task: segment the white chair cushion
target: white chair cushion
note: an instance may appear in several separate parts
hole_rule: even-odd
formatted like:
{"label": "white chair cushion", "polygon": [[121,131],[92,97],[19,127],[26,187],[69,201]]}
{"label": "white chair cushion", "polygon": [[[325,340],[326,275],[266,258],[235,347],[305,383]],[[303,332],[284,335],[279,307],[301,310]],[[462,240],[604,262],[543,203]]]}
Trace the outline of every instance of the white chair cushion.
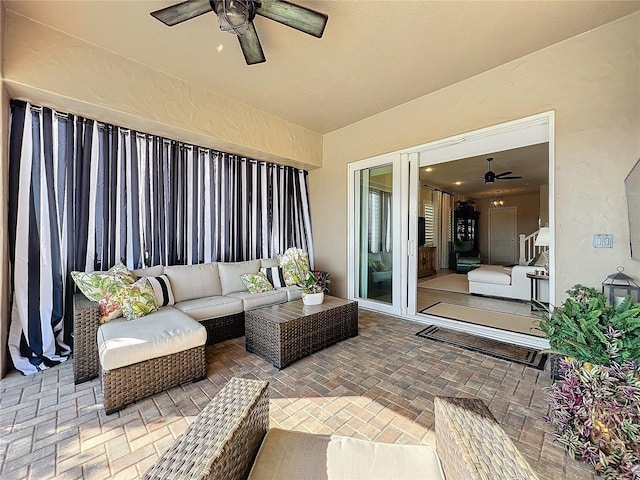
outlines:
{"label": "white chair cushion", "polygon": [[199,321],[216,318],[243,312],[244,309],[243,300],[219,296],[215,296],[189,300],[175,304],[174,307],[187,314],[194,319]]}
{"label": "white chair cushion", "polygon": [[220,285],[217,263],[207,263],[202,264],[179,266],[168,266],[164,268],[164,273],[169,278],[175,301],[177,303],[193,299],[222,295]]}
{"label": "white chair cushion", "polygon": [[322,435],[276,429],[271,429],[265,437],[249,475],[249,480],[284,479],[368,480],[444,480],[444,474],[436,450],[425,445],[406,445],[378,443],[347,437]]}
{"label": "white chair cushion", "polygon": [[207,336],[206,328],[186,314],[172,307],[166,306],[146,316],[130,321],[121,317],[99,326],[97,338],[100,362],[103,370],[111,370],[131,365],[148,360],[187,350],[205,344]]}
{"label": "white chair cushion", "polygon": [[277,258],[268,258],[264,259],[264,258],[260,260],[260,268],[267,268],[280,266]]}
{"label": "white chair cushion", "polygon": [[238,292],[247,292],[247,289],[240,276],[243,274],[254,274],[259,272],[260,264],[260,260],[250,260],[252,261],[225,263],[218,263],[219,275],[222,295]]}
{"label": "white chair cushion", "polygon": [[138,269],[130,270],[136,277],[154,277],[162,275],[164,272],[164,265],[157,265],[155,266]]}
{"label": "white chair cushion", "polygon": [[287,302],[288,297],[286,291],[278,290],[272,290],[270,291],[258,293],[240,292],[229,294],[228,297],[242,300],[244,305],[244,311],[271,305]]}
{"label": "white chair cushion", "polygon": [[469,282],[474,282],[501,285],[511,285],[511,275],[507,272],[506,272],[502,266],[485,266],[470,271],[466,274]]}
{"label": "white chair cushion", "polygon": [[299,287],[295,285],[280,288],[278,288],[277,291],[283,291],[287,293],[287,299],[288,301],[292,301],[301,299],[302,289]]}

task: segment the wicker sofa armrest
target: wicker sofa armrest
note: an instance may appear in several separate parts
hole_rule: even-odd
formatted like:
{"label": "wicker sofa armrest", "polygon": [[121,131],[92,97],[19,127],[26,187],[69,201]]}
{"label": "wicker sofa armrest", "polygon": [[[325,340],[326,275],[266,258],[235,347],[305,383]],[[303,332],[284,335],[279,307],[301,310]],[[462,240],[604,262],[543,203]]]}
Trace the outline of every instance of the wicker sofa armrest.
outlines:
{"label": "wicker sofa armrest", "polygon": [[535,473],[482,401],[478,399],[443,397],[436,397],[434,403],[436,431],[436,447],[446,478],[476,480],[496,479],[505,480],[539,480]]}
{"label": "wicker sofa armrest", "polygon": [[204,479],[235,480],[246,479],[268,428],[269,412],[268,382],[248,379],[232,378],[201,412],[183,434],[144,475],[142,479]]}
{"label": "wicker sofa armrest", "polygon": [[98,303],[87,299],[82,293],[76,293],[73,297],[73,323],[74,331],[73,335],[74,339],[73,351],[74,365],[74,375],[75,385],[90,380],[98,376],[99,370],[98,348],[97,341],[97,333],[99,326],[99,314]]}

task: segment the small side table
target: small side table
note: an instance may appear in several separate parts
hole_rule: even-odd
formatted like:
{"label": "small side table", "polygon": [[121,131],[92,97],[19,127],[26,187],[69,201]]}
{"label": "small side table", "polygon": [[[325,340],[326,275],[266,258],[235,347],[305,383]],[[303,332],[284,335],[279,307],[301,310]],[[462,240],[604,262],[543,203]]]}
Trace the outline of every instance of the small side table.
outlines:
{"label": "small side table", "polygon": [[539,299],[540,289],[539,282],[549,282],[549,274],[545,274],[530,272],[525,275],[531,280],[530,294],[531,300],[531,310],[546,311],[549,304],[547,302],[543,302]]}

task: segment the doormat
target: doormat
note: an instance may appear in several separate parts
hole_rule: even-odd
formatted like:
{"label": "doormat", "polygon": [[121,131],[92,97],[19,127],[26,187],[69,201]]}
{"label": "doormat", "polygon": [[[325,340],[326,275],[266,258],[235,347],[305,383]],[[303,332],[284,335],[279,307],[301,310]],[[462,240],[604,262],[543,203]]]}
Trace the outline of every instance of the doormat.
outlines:
{"label": "doormat", "polygon": [[464,333],[445,329],[432,325],[430,325],[417,333],[416,336],[433,340],[445,343],[501,359],[521,364],[543,371],[548,355],[532,348],[519,346]]}

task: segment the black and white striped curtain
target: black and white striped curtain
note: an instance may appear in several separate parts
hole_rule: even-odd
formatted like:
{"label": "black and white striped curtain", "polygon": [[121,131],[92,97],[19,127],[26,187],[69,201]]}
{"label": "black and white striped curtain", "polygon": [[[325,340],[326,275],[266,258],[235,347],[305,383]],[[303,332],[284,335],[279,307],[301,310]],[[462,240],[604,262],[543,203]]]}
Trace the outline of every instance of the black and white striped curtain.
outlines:
{"label": "black and white striped curtain", "polygon": [[155,265],[189,264],[214,261],[236,261],[273,256],[292,246],[305,249],[313,261],[313,250],[307,184],[307,172],[185,144],[33,106],[13,100],[10,147],[9,190],[9,241],[11,268],[12,306],[9,347],[13,364],[23,373],[30,374],[64,360],[70,352],[72,327],[71,316],[72,270],[106,270],[119,261],[131,268]]}

